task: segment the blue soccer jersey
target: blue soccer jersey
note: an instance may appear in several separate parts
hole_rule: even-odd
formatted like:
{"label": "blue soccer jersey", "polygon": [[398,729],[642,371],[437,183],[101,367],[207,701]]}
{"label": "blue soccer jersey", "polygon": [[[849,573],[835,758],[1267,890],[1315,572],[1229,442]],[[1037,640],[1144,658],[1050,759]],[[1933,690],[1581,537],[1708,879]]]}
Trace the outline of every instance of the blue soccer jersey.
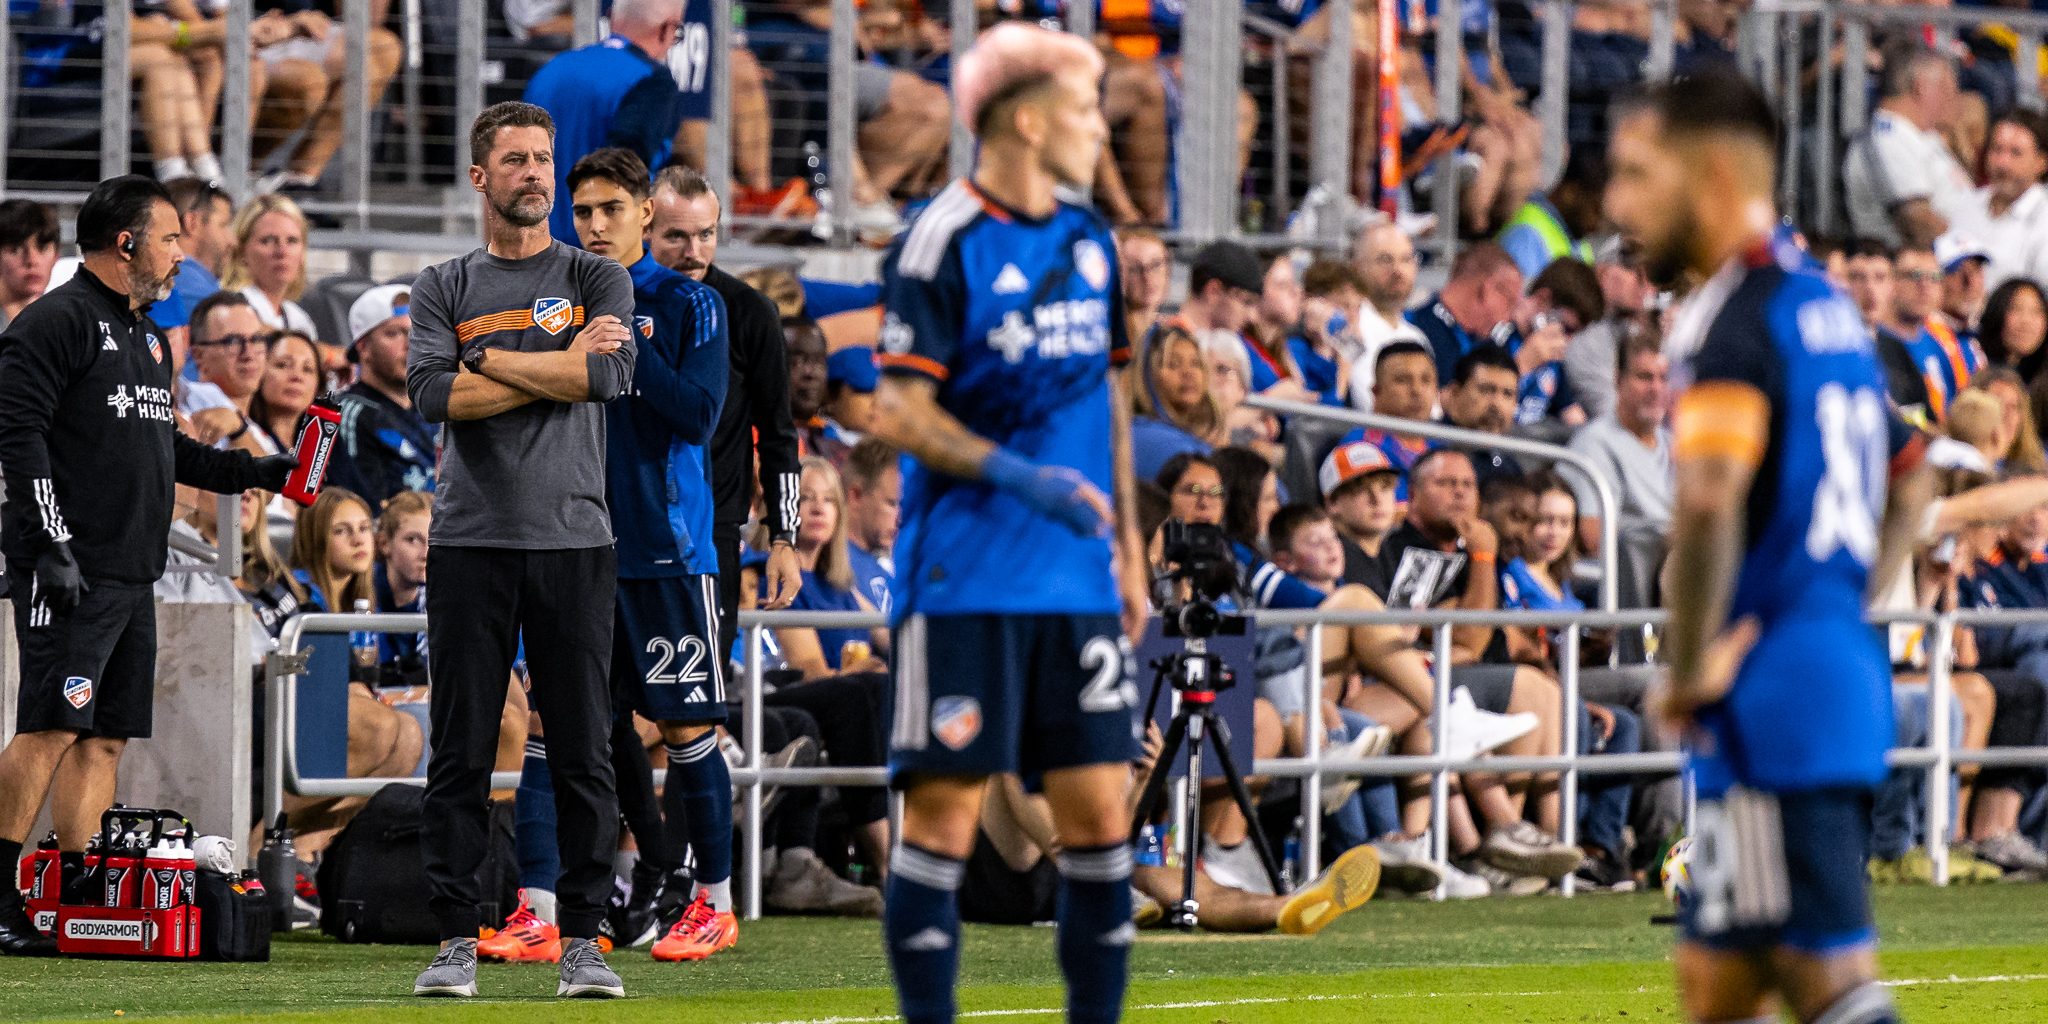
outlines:
{"label": "blue soccer jersey", "polygon": [[[1037,463],[1074,468],[1105,495],[1113,493],[1109,370],[1129,359],[1109,226],[1090,209],[1062,202],[1048,218],[1036,219],[1001,206],[958,179],[921,212],[887,255],[883,268],[883,372],[925,377],[938,383],[938,404],[970,431]],[[1084,537],[986,482],[936,473],[913,459],[904,462],[900,532],[895,547],[892,623],[914,614],[1116,614],[1120,608],[1108,537]]]}
{"label": "blue soccer jersey", "polygon": [[706,466],[706,448],[719,417],[728,378],[728,329],[723,303],[715,291],[644,256],[630,268],[635,291],[634,329],[640,353],[630,391],[606,406],[607,496],[617,548],[619,578],[667,578],[718,572],[712,529],[714,506]]}
{"label": "blue soccer jersey", "polygon": [[1680,315],[1673,342],[1684,352],[1697,342],[1689,369],[1690,387],[1759,391],[1770,407],[1770,434],[1748,498],[1745,552],[1729,613],[1730,622],[1753,616],[1761,626],[1760,639],[1741,665],[1728,696],[1699,714],[1705,737],[1693,754],[1697,785],[1702,797],[1716,797],[1735,784],[1775,792],[1876,784],[1886,775],[1883,757],[1893,735],[1890,664],[1880,633],[1864,621],[1865,591],[1876,552],[1892,458],[1910,446],[1913,437],[1887,409],[1883,373],[1854,306],[1811,267],[1761,247],[1732,263],[1700,290]]}

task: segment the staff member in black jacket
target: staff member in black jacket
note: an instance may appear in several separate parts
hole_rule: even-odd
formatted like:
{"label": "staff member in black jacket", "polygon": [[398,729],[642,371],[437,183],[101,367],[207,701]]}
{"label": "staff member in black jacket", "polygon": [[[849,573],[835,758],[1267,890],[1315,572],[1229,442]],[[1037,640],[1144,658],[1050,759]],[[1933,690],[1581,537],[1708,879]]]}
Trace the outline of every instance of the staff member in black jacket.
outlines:
{"label": "staff member in black jacket", "polygon": [[711,447],[710,477],[715,501],[714,539],[717,546],[723,647],[729,652],[736,636],[740,581],[739,562],[740,534],[750,514],[757,451],[771,543],[766,568],[768,598],[760,606],[767,610],[787,608],[801,586],[801,567],[795,549],[799,468],[798,441],[788,399],[788,370],[779,313],[763,295],[713,265],[717,250],[720,201],[701,174],[686,167],[671,165],[656,177],[649,250],[657,262],[707,284],[722,297],[728,310],[732,374]]}
{"label": "staff member in black jacket", "polygon": [[[5,476],[5,503],[0,509],[0,547],[12,578],[21,685],[15,735],[0,756],[0,864],[12,871],[51,781],[56,780],[53,814],[67,877],[82,867],[84,845],[113,799],[118,764],[127,740],[151,735],[156,638],[152,586],[165,570],[174,481],[221,493],[281,488],[296,461],[288,454],[253,460],[247,453],[211,449],[176,431],[170,346],[146,310],[168,295],[181,258],[179,216],[169,194],[152,178],[125,175],[98,184],[79,211],[75,233],[84,263],[75,277],[24,310],[0,337],[0,472]],[[13,884],[0,884],[0,954],[47,955],[55,948],[28,920]]]}

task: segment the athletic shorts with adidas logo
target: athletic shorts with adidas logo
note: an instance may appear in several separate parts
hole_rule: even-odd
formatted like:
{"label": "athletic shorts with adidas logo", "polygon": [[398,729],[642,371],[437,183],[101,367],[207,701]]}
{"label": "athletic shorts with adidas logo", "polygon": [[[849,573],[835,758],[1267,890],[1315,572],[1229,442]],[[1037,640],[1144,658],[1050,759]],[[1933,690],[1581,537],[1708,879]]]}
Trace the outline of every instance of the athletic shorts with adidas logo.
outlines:
{"label": "athletic shorts with adidas logo", "polygon": [[650,720],[697,724],[721,722],[728,716],[725,701],[725,659],[718,642],[716,575],[704,574],[665,578],[618,580],[611,676],[614,702],[618,711],[634,710]]}

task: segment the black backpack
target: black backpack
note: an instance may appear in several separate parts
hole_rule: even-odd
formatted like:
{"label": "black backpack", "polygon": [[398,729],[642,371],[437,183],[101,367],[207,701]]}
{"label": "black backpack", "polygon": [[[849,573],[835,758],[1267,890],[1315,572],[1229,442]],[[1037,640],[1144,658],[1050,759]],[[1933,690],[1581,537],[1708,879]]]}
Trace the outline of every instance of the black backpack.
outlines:
{"label": "black backpack", "polygon": [[[429,887],[424,873],[421,837],[424,789],[413,784],[391,784],[378,791],[342,831],[325,855],[315,880],[321,897],[321,931],[348,943],[435,944],[440,940],[439,929],[428,907]],[[479,869],[480,909],[484,920],[498,922],[516,906],[518,873],[513,846],[511,802],[492,804],[485,857]]]}

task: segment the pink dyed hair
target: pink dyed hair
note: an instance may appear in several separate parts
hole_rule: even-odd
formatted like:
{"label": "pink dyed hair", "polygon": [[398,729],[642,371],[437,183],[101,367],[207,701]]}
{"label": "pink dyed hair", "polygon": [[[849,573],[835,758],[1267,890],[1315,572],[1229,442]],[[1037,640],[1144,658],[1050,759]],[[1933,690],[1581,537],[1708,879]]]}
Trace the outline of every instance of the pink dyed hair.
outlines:
{"label": "pink dyed hair", "polygon": [[953,94],[957,117],[964,126],[979,133],[978,119],[991,100],[1013,96],[1017,91],[1071,68],[1086,67],[1094,77],[1102,74],[1103,58],[1086,39],[1072,34],[1045,29],[1026,22],[1004,22],[982,33],[960,62],[953,75]]}

